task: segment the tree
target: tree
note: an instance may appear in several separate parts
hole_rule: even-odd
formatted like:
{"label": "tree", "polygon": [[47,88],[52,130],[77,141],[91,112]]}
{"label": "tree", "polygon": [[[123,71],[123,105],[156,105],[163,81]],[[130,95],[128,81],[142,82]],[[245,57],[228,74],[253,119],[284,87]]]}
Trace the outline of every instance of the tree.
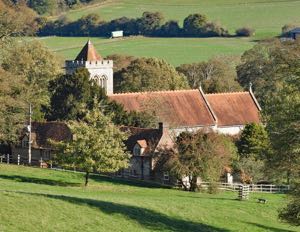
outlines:
{"label": "tree", "polygon": [[235,147],[231,140],[227,137],[216,133],[210,130],[206,131],[204,130],[200,130],[193,133],[185,132],[181,133],[176,142],[176,151],[171,155],[167,165],[169,166],[171,172],[180,180],[184,177],[188,177],[189,181],[189,187],[183,183],[182,184],[186,190],[195,191],[197,188],[197,180],[199,176],[203,179],[212,183],[218,181],[224,169],[224,167],[229,165],[231,160],[236,153]]}
{"label": "tree", "polygon": [[[290,180],[295,180],[299,176],[300,168],[300,136],[299,138],[300,130],[300,68],[297,69],[299,70],[292,75],[286,77],[286,82],[277,90],[277,94],[270,97],[268,97],[264,110],[264,114],[267,124],[267,130],[269,134],[273,152],[269,160],[269,166],[278,173],[278,175],[286,174],[287,183],[290,183]],[[294,67],[300,66],[295,64]],[[294,62],[300,63],[298,60]]]}
{"label": "tree", "polygon": [[31,102],[35,108],[33,118],[37,120],[43,119],[43,115],[41,111],[42,105],[49,105],[49,95],[47,87],[50,81],[54,79],[62,71],[60,65],[59,61],[55,55],[41,44],[37,41],[29,42],[23,42],[10,47],[6,50],[3,58],[2,65],[3,69],[19,77],[19,78],[23,78],[26,84],[28,92],[28,96],[27,101]]}
{"label": "tree", "polygon": [[84,117],[86,109],[93,109],[94,105],[94,100],[96,96],[99,101],[105,98],[104,90],[96,84],[89,80],[90,75],[87,69],[81,68],[83,69],[77,69],[75,73],[71,75],[62,75],[50,82],[49,86],[49,90],[51,94],[50,101],[50,108],[47,117],[50,120],[76,120],[81,119]]}
{"label": "tree", "polygon": [[279,216],[280,219],[289,223],[292,225],[296,226],[300,226],[300,187],[299,182],[295,187],[292,193],[292,198],[288,205],[280,211]]}
{"label": "tree", "polygon": [[168,21],[160,27],[159,31],[157,32],[159,36],[166,37],[175,37],[180,36],[181,30],[181,29],[177,21],[171,20],[169,21]]}
{"label": "tree", "polygon": [[24,127],[24,123],[26,120],[26,110],[28,106],[26,101],[27,97],[26,98],[25,84],[23,79],[4,70],[0,68],[0,143],[11,144],[17,141],[19,134],[20,130]]}
{"label": "tree", "polygon": [[33,9],[39,14],[41,15],[47,13],[53,13],[54,9],[56,8],[56,4],[57,4],[56,0],[28,0],[28,6]]}
{"label": "tree", "polygon": [[162,13],[158,12],[144,12],[142,16],[138,21],[139,28],[140,32],[144,35],[150,35],[160,28],[164,19]]}
{"label": "tree", "polygon": [[247,158],[251,156],[252,157],[256,159],[260,159],[263,160],[267,158],[270,147],[270,142],[268,134],[263,125],[255,123],[250,123],[245,126],[238,141],[237,140],[237,145],[238,151],[241,157],[245,157]]}
{"label": "tree", "polygon": [[116,88],[116,92],[134,92],[147,91],[168,90],[183,89],[188,88],[188,84],[184,75],[180,74],[169,64],[165,61],[154,58],[139,58],[131,62],[131,64],[120,72],[119,80],[116,80],[117,83]]}
{"label": "tree", "polygon": [[237,66],[238,81],[243,88],[248,88],[250,82],[252,83],[255,95],[263,108],[266,106],[266,99],[269,97],[275,96],[285,80],[287,76],[295,72],[299,68],[299,64],[294,62],[299,60],[300,50],[299,41],[291,42],[282,42],[278,40],[272,40],[270,41],[266,41],[255,46],[251,49],[247,51],[242,55],[241,64]]}
{"label": "tree", "polygon": [[201,14],[192,14],[190,15],[184,19],[183,28],[186,34],[186,35],[193,36],[199,36],[202,32],[203,34],[203,28],[206,24],[207,22],[207,18],[205,15]]}
{"label": "tree", "polygon": [[36,15],[33,11],[26,6],[23,2],[19,2],[15,4],[9,1],[4,0],[0,0],[0,45],[5,42],[12,39],[12,36],[29,35],[34,33],[37,29],[36,20],[35,22]]}
{"label": "tree", "polygon": [[225,92],[240,91],[241,87],[236,80],[236,75],[233,58],[229,57],[216,57],[206,62],[202,62],[190,64],[183,64],[176,68],[178,72],[183,74],[187,77],[190,87],[194,89],[202,86],[203,90],[208,93],[221,92]]}
{"label": "tree", "polygon": [[69,124],[74,140],[56,143],[56,146],[58,150],[56,160],[61,164],[75,167],[85,172],[85,186],[88,186],[89,174],[95,171],[103,173],[110,173],[118,171],[119,169],[126,168],[128,165],[129,154],[125,153],[125,146],[123,142],[126,138],[125,133],[121,132],[111,121],[110,117],[105,115],[97,108],[85,114],[87,115],[81,120],[77,121],[71,121]]}

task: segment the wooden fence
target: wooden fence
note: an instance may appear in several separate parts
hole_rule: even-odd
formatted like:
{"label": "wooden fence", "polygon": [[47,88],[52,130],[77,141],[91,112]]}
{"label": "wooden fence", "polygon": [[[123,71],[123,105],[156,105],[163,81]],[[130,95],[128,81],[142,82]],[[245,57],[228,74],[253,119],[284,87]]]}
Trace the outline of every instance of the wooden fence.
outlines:
{"label": "wooden fence", "polygon": [[[283,185],[263,184],[249,184],[249,191],[251,192],[255,192],[274,193],[282,193],[286,192],[290,190],[290,186],[288,185]],[[218,188],[222,190],[233,191],[239,191],[240,187],[244,184],[239,183],[235,183],[231,184],[227,183],[218,183]],[[200,189],[201,188],[208,188],[208,187],[210,183],[206,182],[203,182],[199,184]]]}

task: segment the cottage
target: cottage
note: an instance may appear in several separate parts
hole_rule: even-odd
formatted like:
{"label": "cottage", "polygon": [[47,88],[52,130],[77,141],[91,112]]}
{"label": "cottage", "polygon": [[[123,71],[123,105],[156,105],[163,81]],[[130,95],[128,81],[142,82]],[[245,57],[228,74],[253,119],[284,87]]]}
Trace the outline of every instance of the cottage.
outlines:
{"label": "cottage", "polygon": [[166,173],[162,173],[156,170],[156,162],[161,151],[165,149],[169,149],[174,146],[172,137],[169,133],[168,128],[164,127],[163,123],[159,123],[158,129],[152,128],[145,128],[129,127],[125,126],[121,127],[121,130],[128,133],[129,135],[128,139],[125,142],[127,149],[132,155],[129,168],[124,170],[120,170],[117,174],[118,176],[123,177],[135,178],[147,180],[152,179],[158,180],[160,182],[168,182],[169,178]]}
{"label": "cottage", "polygon": [[[38,165],[42,162],[47,162],[53,159],[53,149],[48,140],[59,141],[64,141],[72,139],[71,131],[65,123],[57,122],[32,122],[31,134],[32,144],[31,148],[32,156],[32,165]],[[20,155],[20,159],[21,163],[28,164],[28,152],[29,136],[28,131],[24,130],[21,136],[18,144],[13,145],[11,150],[12,154],[12,161],[17,163],[18,155]]]}

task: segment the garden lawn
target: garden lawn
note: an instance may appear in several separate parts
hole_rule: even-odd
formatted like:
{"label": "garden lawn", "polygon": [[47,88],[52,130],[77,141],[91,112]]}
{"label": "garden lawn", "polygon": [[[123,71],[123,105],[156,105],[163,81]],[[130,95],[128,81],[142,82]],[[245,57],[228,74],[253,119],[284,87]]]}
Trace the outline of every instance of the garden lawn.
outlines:
{"label": "garden lawn", "polygon": [[300,4],[300,0],[213,0],[142,0],[108,0],[104,3],[85,7],[67,12],[66,15],[69,19],[74,20],[91,13],[99,14],[102,19],[109,20],[123,16],[132,17],[140,17],[144,11],[158,11],[162,12],[167,20],[171,19],[178,20],[181,25],[184,18],[190,14],[195,13],[201,13],[206,14],[211,21],[218,21],[228,29],[232,34],[238,28],[244,26],[249,26],[256,29],[256,38],[262,38],[277,35],[281,32],[281,27],[285,24],[289,23],[300,24],[300,13],[299,15]]}
{"label": "garden lawn", "polygon": [[[175,231],[179,232],[212,231],[276,231],[297,231],[297,229],[281,223],[277,220],[277,209],[283,206],[286,201],[286,196],[277,194],[250,194],[250,201],[236,201],[237,194],[228,192],[211,195],[204,193],[193,193],[147,185],[143,185],[133,182],[122,180],[114,180],[107,177],[93,175],[89,187],[83,187],[83,174],[2,164],[0,168],[0,231],[32,231],[131,231]],[[256,202],[259,197],[268,199],[268,204],[260,204]]]}
{"label": "garden lawn", "polygon": [[[190,63],[209,60],[209,58],[226,55],[240,56],[244,51],[249,49],[256,43],[248,38],[158,38],[136,37],[125,37],[127,38],[119,39],[91,38],[91,39],[97,50],[103,57],[112,54],[123,54],[141,57],[155,57],[164,59],[175,66],[185,63]],[[37,38],[53,51],[64,59],[74,59],[88,40],[86,37],[43,37]]]}

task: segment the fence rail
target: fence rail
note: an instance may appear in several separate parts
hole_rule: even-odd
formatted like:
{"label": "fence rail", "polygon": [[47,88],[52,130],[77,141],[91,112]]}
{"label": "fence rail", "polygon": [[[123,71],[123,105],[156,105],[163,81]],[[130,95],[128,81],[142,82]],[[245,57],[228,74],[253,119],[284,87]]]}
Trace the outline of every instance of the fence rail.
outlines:
{"label": "fence rail", "polygon": [[[288,185],[283,185],[263,184],[249,184],[249,191],[251,192],[255,192],[274,193],[282,193],[286,192],[290,190],[290,186]],[[235,183],[231,184],[227,183],[218,183],[218,188],[222,190],[233,191],[239,191],[240,187],[244,184],[239,183]],[[209,188],[207,187],[211,184],[207,182],[201,182],[199,185],[200,188]]]}

